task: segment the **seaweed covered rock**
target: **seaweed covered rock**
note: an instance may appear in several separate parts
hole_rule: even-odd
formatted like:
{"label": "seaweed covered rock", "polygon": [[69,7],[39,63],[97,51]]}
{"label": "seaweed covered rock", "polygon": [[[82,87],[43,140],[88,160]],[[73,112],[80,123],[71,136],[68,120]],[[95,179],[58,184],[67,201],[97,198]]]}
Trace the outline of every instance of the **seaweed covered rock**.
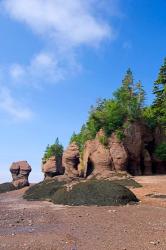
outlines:
{"label": "seaweed covered rock", "polygon": [[41,201],[47,200],[51,200],[51,196],[60,188],[66,183],[64,182],[58,181],[54,179],[46,179],[48,180],[44,180],[44,181],[31,186],[28,190],[27,189],[24,195],[24,198],[28,200],[43,200]]}
{"label": "seaweed covered rock", "polygon": [[16,190],[16,188],[12,183],[8,182],[6,183],[4,183],[0,184],[0,193],[4,193],[9,192],[15,190]]}
{"label": "seaweed covered rock", "polygon": [[13,185],[17,188],[22,188],[26,186],[29,186],[29,183],[28,178],[31,171],[32,170],[30,165],[29,165],[27,161],[20,161],[12,163],[11,168],[10,166],[10,171],[12,175],[13,181],[12,180]]}
{"label": "seaweed covered rock", "polygon": [[65,175],[66,175],[70,178],[77,177],[79,176],[78,165],[80,161],[80,156],[79,149],[76,143],[71,143],[65,151],[64,151],[62,160],[62,164],[65,170]]}
{"label": "seaweed covered rock", "polygon": [[53,156],[51,157],[42,164],[42,172],[44,173],[45,179],[51,178],[55,176],[63,174],[64,171],[62,165],[62,158],[59,157],[59,158],[55,156]]}
{"label": "seaweed covered rock", "polygon": [[126,171],[127,169],[128,159],[128,155],[125,148],[123,144],[117,137],[115,133],[114,132],[109,140],[109,144],[111,157],[113,162],[114,168],[117,171]]}
{"label": "seaweed covered rock", "polygon": [[125,205],[132,202],[138,202],[138,200],[134,194],[127,188],[123,186],[116,183],[113,183],[109,181],[103,181],[89,180],[91,181],[82,182],[75,185],[69,190],[65,187],[61,188],[54,193],[51,198],[52,202],[56,204],[61,204],[75,206],[84,205],[88,206],[93,205],[103,206],[120,205]]}

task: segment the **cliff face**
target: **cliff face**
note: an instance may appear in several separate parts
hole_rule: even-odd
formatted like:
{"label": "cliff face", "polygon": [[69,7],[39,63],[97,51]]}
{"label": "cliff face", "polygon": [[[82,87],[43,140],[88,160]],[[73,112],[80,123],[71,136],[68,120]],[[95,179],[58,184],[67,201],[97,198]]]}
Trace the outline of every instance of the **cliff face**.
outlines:
{"label": "cliff face", "polygon": [[[166,174],[166,161],[162,161],[159,159],[153,154],[152,153],[153,165],[155,166],[154,170],[156,174]],[[154,140],[154,145],[155,147],[159,145],[161,143],[162,143],[166,142],[166,134],[165,134],[163,129],[161,127],[157,127],[154,132],[153,134]]]}
{"label": "cliff face", "polygon": [[[124,140],[119,140],[114,132],[109,138],[106,138],[103,130],[100,130],[97,134],[95,139],[87,141],[84,146],[82,156],[80,156],[79,149],[75,142],[70,144],[63,154],[62,160],[63,161],[57,164],[56,159],[50,158],[43,167],[43,171],[46,177],[52,177],[62,173],[60,170],[64,168],[65,177],[72,178],[84,177],[90,179],[94,178],[99,179],[103,179],[108,178],[120,172],[128,173],[132,175],[143,175],[162,174],[166,174],[166,162],[157,159],[154,153],[155,147],[162,142],[166,142],[166,138],[161,128],[157,128],[153,131],[143,123],[137,122],[126,124],[124,132]],[[107,139],[105,144],[103,138]]]}

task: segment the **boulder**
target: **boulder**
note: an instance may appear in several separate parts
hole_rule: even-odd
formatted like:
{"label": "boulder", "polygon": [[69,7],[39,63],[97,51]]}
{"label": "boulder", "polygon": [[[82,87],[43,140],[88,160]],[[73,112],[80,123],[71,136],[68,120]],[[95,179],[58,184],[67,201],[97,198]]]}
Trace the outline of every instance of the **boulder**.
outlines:
{"label": "boulder", "polygon": [[12,163],[11,168],[10,166],[10,171],[12,175],[13,180],[12,181],[13,185],[17,188],[22,188],[26,186],[29,186],[29,183],[28,178],[31,171],[32,170],[30,165],[29,165],[27,161],[20,161]]}
{"label": "boulder", "polygon": [[64,171],[63,170],[62,163],[62,159],[63,158],[59,157],[60,158],[53,156],[51,157],[42,164],[42,172],[44,173],[45,179],[48,179],[58,175],[62,175]]}
{"label": "boulder", "polygon": [[78,177],[79,175],[78,166],[80,162],[80,156],[79,149],[76,143],[74,142],[75,143],[71,143],[65,151],[64,151],[62,160],[62,164],[65,170],[65,175],[69,177],[69,178]]}
{"label": "boulder", "polygon": [[123,144],[117,137],[115,133],[113,133],[109,139],[110,154],[111,156],[114,168],[117,171],[126,171],[128,162],[128,155],[126,150]]}

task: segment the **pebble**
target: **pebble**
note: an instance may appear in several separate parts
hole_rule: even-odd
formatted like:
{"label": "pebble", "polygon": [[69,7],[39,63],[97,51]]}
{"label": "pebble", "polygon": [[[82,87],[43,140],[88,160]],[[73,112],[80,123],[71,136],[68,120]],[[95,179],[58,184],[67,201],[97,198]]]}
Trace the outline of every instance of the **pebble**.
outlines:
{"label": "pebble", "polygon": [[111,212],[116,213],[118,211],[114,210],[108,210],[108,212]]}
{"label": "pebble", "polygon": [[150,244],[156,245],[160,244],[160,241],[158,240],[156,241],[151,241]]}

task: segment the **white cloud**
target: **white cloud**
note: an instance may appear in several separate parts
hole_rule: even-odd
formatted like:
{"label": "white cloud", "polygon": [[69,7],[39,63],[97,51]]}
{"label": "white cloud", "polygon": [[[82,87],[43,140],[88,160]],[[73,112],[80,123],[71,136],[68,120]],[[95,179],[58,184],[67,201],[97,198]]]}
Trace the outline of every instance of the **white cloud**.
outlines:
{"label": "white cloud", "polygon": [[25,72],[22,66],[18,64],[13,64],[10,69],[9,71],[11,72],[9,72],[13,79],[18,79],[23,76],[24,76]]}
{"label": "white cloud", "polygon": [[[14,61],[4,72],[3,80],[9,80],[8,88],[10,88],[10,84],[16,84],[20,83],[27,84],[34,87],[40,87],[42,84],[55,83],[63,80],[71,74],[75,74],[82,69],[78,54],[78,49],[86,46],[98,48],[101,43],[106,40],[110,40],[114,38],[114,34],[112,26],[109,21],[104,18],[103,11],[105,10],[111,13],[108,9],[115,13],[116,11],[115,2],[119,0],[103,0],[103,2],[96,0],[1,0],[0,7],[1,10],[15,20],[25,24],[36,34],[45,41],[45,47],[36,52],[32,57],[28,64],[24,65]],[[2,109],[12,116],[20,120],[27,120],[31,118],[32,114],[30,110],[26,108],[22,108],[21,104],[16,101],[15,100],[8,89],[4,88],[0,90],[0,109]]]}
{"label": "white cloud", "polygon": [[31,119],[33,114],[32,113],[29,108],[23,107],[22,108],[22,104],[16,101],[12,96],[8,88],[1,86],[0,89],[0,106],[1,110],[6,111],[4,112],[8,114],[14,119],[12,120],[18,121],[22,121]]}
{"label": "white cloud", "polygon": [[4,0],[3,5],[12,18],[25,23],[32,28],[32,30],[42,35],[46,35],[50,38],[54,40],[59,45],[64,44],[68,46],[78,46],[83,44],[94,45],[106,38],[110,37],[112,34],[112,30],[110,26],[103,20],[101,20],[95,16],[92,10],[92,5],[94,10],[97,1],[86,0],[19,0]]}
{"label": "white cloud", "polygon": [[[14,82],[27,83],[36,86],[40,83],[49,82],[57,82],[64,79],[68,74],[79,71],[81,67],[77,55],[77,48],[84,46],[98,47],[103,40],[113,38],[112,26],[107,21],[100,17],[99,12],[101,11],[96,7],[102,4],[97,0],[29,0],[3,0],[1,6],[11,18],[24,23],[32,29],[37,34],[46,40],[47,48],[47,52],[43,47],[43,52],[38,52],[38,54],[33,56],[29,65],[21,65],[18,63],[14,63],[10,68],[9,72]],[[113,8],[115,4],[112,3],[118,0],[105,0],[104,3],[109,2],[108,6]],[[103,12],[103,7],[101,9]]]}
{"label": "white cloud", "polygon": [[46,52],[41,52],[34,56],[29,64],[29,65],[14,64],[10,66],[9,73],[10,78],[11,76],[11,82],[14,84],[19,84],[17,83],[23,84],[27,84],[30,86],[38,87],[42,84],[46,82],[49,83],[53,82],[54,83],[64,79],[65,75],[65,70],[64,68],[60,66],[60,62],[52,55]]}

